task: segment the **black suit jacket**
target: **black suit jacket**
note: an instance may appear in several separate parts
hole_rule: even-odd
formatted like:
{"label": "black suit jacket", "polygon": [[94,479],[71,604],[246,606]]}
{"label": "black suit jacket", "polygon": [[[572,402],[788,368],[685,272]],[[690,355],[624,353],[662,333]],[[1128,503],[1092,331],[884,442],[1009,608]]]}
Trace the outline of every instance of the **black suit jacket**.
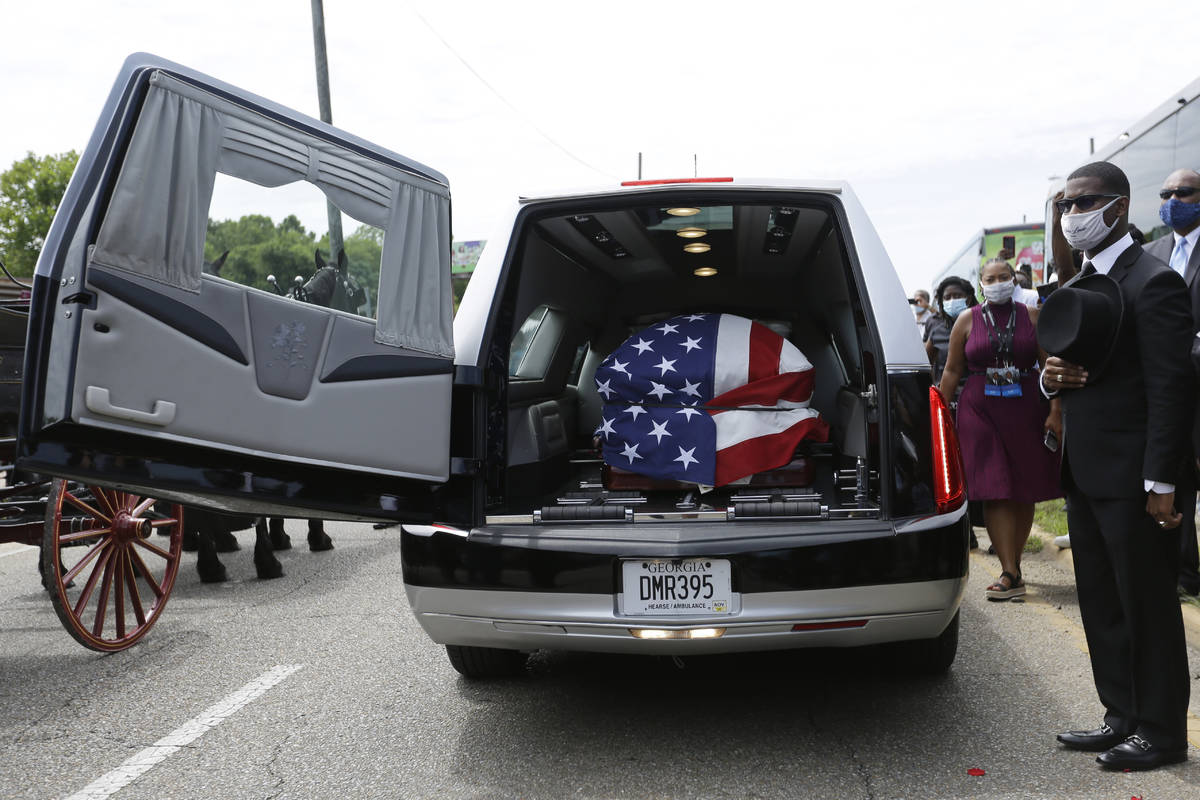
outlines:
{"label": "black suit jacket", "polygon": [[[1190,253],[1184,276],[1187,285],[1192,307],[1193,333],[1200,332],[1200,281],[1196,278],[1200,271],[1200,243]],[[1145,247],[1145,252],[1169,265],[1170,258],[1175,245],[1175,238],[1172,232],[1149,243]]]}
{"label": "black suit jacket", "polygon": [[1189,361],[1193,332],[1192,309],[1184,279],[1135,243],[1120,255],[1108,275],[1119,284],[1124,304],[1124,316],[1106,369],[1081,389],[1061,392],[1064,418],[1063,478],[1092,498],[1139,498],[1145,496],[1144,480],[1180,484],[1188,458],[1195,403],[1195,377]]}
{"label": "black suit jacket", "polygon": [[[1184,276],[1188,289],[1192,311],[1193,334],[1200,333],[1200,280],[1196,279],[1200,271],[1200,243],[1190,253]],[[1145,245],[1145,252],[1159,259],[1165,264],[1169,264],[1170,257],[1175,245],[1175,237],[1171,232]],[[1191,347],[1191,358],[1198,380],[1200,380],[1200,338],[1193,337]],[[1199,408],[1193,426],[1192,438],[1194,451],[1200,454],[1200,410]]]}

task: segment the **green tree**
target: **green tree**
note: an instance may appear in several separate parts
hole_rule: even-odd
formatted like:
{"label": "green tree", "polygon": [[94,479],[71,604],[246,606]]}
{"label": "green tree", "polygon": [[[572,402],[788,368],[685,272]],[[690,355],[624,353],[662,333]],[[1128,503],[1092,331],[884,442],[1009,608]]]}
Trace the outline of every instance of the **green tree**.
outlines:
{"label": "green tree", "polygon": [[25,277],[32,275],[46,235],[78,160],[78,154],[74,151],[38,158],[32,151],[0,175],[0,256],[13,275]]}

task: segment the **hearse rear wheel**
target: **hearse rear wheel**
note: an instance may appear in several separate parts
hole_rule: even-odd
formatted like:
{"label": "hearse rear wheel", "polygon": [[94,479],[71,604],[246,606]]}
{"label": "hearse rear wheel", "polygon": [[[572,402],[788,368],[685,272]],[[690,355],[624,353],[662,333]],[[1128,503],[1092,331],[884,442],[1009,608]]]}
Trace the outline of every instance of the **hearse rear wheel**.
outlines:
{"label": "hearse rear wheel", "polygon": [[948,671],[956,657],[959,630],[960,612],[956,613],[944,631],[937,638],[899,642],[890,645],[894,661],[899,668],[911,674],[931,676],[941,675]]}
{"label": "hearse rear wheel", "polygon": [[454,669],[468,679],[485,679],[514,677],[523,673],[528,657],[520,651],[503,649],[468,646],[446,645],[447,656]]}

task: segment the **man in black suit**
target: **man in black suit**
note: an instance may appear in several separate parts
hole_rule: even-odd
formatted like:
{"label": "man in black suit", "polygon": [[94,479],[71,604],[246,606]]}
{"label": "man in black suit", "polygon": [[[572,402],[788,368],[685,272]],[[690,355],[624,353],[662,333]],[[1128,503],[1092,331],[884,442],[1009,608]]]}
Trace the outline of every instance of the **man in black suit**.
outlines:
{"label": "man in black suit", "polygon": [[[1179,169],[1167,177],[1159,194],[1161,200],[1160,217],[1173,234],[1160,237],[1146,246],[1146,252],[1158,258],[1183,276],[1188,286],[1192,306],[1193,334],[1200,334],[1200,280],[1195,279],[1200,270],[1200,173],[1190,169]],[[1177,504],[1184,517],[1181,533],[1181,560],[1178,584],[1180,591],[1194,596],[1200,594],[1200,550],[1197,545],[1197,535],[1195,521],[1195,492],[1177,499]],[[1193,458],[1200,453],[1200,416],[1193,427]],[[1193,348],[1199,350],[1197,343],[1193,340]]]}
{"label": "man in black suit", "polygon": [[1129,183],[1122,170],[1106,162],[1095,162],[1070,174],[1062,203],[1062,229],[1071,246],[1084,252],[1083,274],[1105,273],[1117,283],[1125,309],[1105,367],[1097,376],[1059,358],[1049,357],[1041,379],[1047,395],[1061,392],[1063,401],[1062,472],[1069,503],[1068,519],[1081,614],[1090,651],[1094,682],[1106,712],[1101,728],[1061,733],[1057,739],[1069,748],[1101,752],[1097,762],[1112,769],[1148,769],[1185,760],[1189,674],[1182,619],[1176,592],[1181,514],[1175,508],[1175,487],[1184,475],[1195,402],[1194,377],[1189,361],[1192,327],[1191,308],[1183,278],[1133,243],[1128,231]]}

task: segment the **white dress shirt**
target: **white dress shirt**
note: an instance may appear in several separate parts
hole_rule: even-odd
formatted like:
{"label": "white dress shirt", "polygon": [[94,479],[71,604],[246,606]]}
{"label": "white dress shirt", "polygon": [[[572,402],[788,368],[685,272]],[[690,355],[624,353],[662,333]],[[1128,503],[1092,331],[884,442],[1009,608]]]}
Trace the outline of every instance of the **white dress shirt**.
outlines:
{"label": "white dress shirt", "polygon": [[1187,258],[1183,266],[1183,270],[1179,273],[1186,276],[1186,262],[1190,260],[1200,238],[1200,226],[1199,226],[1185,236],[1182,236],[1176,232],[1173,232],[1173,242],[1172,255],[1178,246],[1181,239],[1186,240],[1187,244],[1186,250]]}
{"label": "white dress shirt", "polygon": [[[1120,256],[1134,243],[1130,234],[1126,233],[1122,238],[1090,258],[1085,259],[1086,263],[1090,263],[1098,274],[1108,274]],[[1158,494],[1169,494],[1175,492],[1175,486],[1168,483],[1144,480],[1144,490]],[[1044,395],[1049,398],[1059,394],[1057,390],[1052,392],[1048,390],[1043,382],[1039,380]],[[1199,228],[1192,233],[1200,233]]]}

